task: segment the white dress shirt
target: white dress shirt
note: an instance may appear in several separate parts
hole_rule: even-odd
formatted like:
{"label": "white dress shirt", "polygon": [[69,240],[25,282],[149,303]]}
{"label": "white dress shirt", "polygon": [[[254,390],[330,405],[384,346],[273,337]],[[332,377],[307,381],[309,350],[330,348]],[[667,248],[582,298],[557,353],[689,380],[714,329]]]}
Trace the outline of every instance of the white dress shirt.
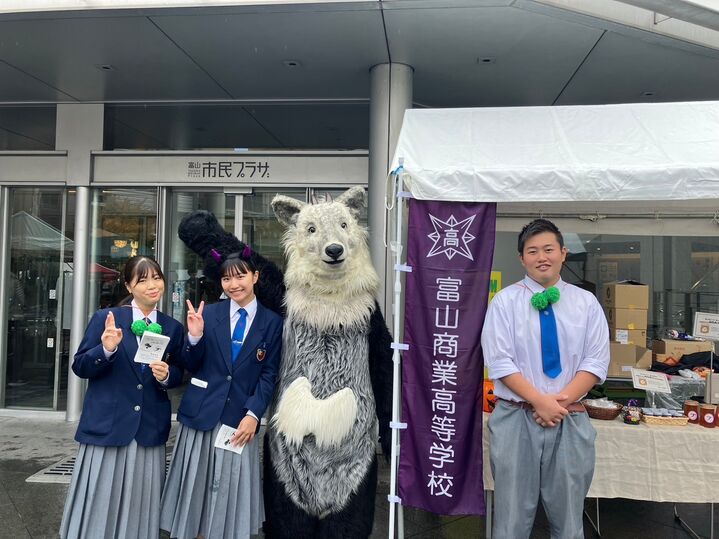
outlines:
{"label": "white dress shirt", "polygon": [[[253,321],[257,312],[257,300],[256,297],[248,304],[244,308],[247,313],[247,315],[244,334],[242,338],[243,343],[248,334]],[[239,320],[239,315],[240,305],[230,299],[230,334],[232,337],[236,325]]]}
{"label": "white dress shirt", "polygon": [[608,326],[603,310],[593,294],[561,280],[555,285],[560,291],[560,300],[552,306],[556,321],[562,371],[556,378],[552,379],[543,373],[539,312],[529,303],[533,294],[545,290],[542,286],[526,276],[523,280],[502,290],[492,299],[487,312],[481,339],[485,364],[488,368],[490,378],[494,380],[494,394],[499,398],[515,401],[524,400],[502,383],[501,378],[519,372],[541,393],[557,393],[564,389],[580,370],[595,374],[602,383],[606,378],[609,361],[609,337]]}

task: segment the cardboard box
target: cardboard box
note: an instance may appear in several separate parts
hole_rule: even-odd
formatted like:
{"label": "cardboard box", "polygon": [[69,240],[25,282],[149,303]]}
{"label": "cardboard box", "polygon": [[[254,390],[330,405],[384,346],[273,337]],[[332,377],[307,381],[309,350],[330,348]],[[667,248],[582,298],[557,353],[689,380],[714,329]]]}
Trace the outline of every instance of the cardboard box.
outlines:
{"label": "cardboard box", "polygon": [[654,340],[652,346],[652,350],[655,354],[669,356],[679,359],[684,355],[699,352],[711,351],[713,347],[711,341],[688,341],[668,339],[663,339],[659,340]]}
{"label": "cardboard box", "polygon": [[652,355],[649,349],[631,344],[623,344],[610,342],[610,363],[608,371],[608,377],[631,378],[631,368],[648,369],[651,365]]}
{"label": "cardboard box", "polygon": [[634,344],[645,348],[647,344],[647,339],[646,330],[633,330],[612,328],[610,332],[610,340],[624,344]]}
{"label": "cardboard box", "polygon": [[616,308],[648,310],[649,304],[649,287],[636,281],[621,281],[604,284],[602,292],[602,302],[605,307],[610,308]]}
{"label": "cardboard box", "polygon": [[609,309],[605,308],[605,313],[610,329],[611,334],[617,329],[642,330],[646,330],[648,319],[646,310],[641,310],[617,308]]}

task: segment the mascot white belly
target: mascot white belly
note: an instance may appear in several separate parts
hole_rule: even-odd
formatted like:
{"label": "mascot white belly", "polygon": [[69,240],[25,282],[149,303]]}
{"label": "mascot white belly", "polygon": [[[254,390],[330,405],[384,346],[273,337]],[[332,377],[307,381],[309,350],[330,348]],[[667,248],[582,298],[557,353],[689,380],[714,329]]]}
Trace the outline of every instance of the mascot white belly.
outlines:
{"label": "mascot white belly", "polygon": [[[272,463],[279,478],[292,500],[306,511],[319,517],[341,510],[361,482],[374,458],[376,449],[377,417],[367,361],[367,332],[361,328],[336,334],[321,333],[303,322],[287,319],[284,332],[287,353],[283,358],[280,376],[280,384],[276,392],[279,397],[277,421],[272,422],[269,438],[271,445]],[[310,414],[296,422],[282,422],[283,405],[297,393],[293,390],[301,380],[307,380],[313,391],[311,396],[332,407],[309,407]],[[299,440],[292,435],[293,428],[312,424],[312,431]]]}

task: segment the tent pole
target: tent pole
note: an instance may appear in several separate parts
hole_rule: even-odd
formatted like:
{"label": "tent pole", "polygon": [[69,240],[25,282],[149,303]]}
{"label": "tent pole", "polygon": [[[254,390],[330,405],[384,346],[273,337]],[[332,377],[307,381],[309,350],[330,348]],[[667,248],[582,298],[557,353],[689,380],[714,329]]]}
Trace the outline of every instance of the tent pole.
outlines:
{"label": "tent pole", "polygon": [[[400,365],[401,359],[399,346],[393,346],[393,387],[392,422],[390,493],[388,498],[390,503],[389,520],[389,539],[394,539],[395,531],[395,508],[399,514],[398,525],[399,539],[403,539],[404,535],[401,501],[397,495],[397,471],[400,448],[399,432],[401,393],[400,380]],[[401,281],[402,247],[403,199],[402,165],[394,172],[396,189],[395,210],[396,223],[394,240],[390,244],[395,260],[393,294],[393,336],[395,343],[398,343],[401,331],[401,311],[402,289]]]}

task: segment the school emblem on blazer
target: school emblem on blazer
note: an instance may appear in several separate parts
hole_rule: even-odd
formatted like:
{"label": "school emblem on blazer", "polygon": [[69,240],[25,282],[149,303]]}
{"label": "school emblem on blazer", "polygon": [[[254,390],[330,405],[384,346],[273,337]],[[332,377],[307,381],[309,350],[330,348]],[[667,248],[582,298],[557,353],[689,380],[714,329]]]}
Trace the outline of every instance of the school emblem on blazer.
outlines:
{"label": "school emblem on blazer", "polygon": [[266,355],[266,349],[263,347],[257,349],[256,356],[257,360],[261,362],[265,359]]}

